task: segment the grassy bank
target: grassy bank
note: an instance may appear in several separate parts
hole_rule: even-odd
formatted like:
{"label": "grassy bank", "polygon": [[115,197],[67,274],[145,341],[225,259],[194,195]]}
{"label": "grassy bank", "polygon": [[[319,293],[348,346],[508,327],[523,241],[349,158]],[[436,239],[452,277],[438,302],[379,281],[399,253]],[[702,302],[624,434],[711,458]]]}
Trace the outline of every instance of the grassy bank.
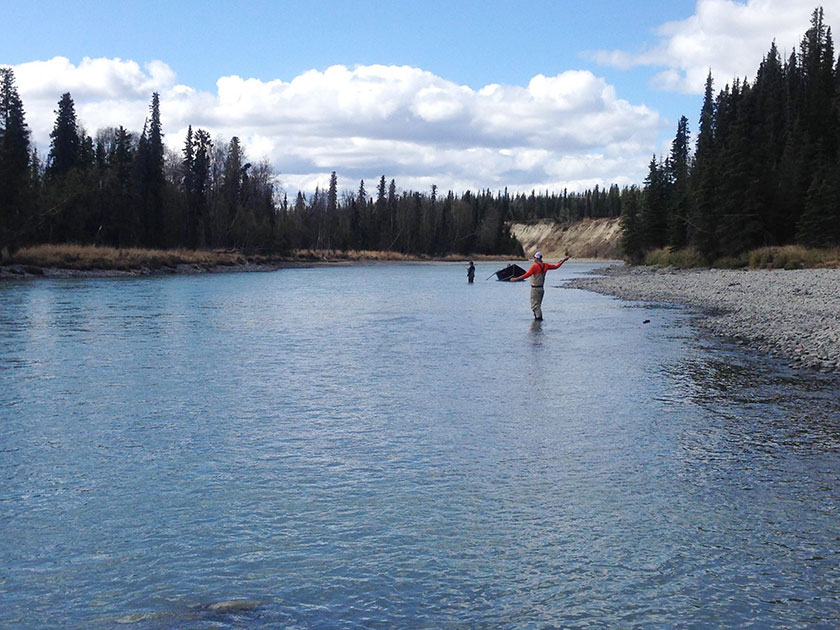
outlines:
{"label": "grassy bank", "polygon": [[17,251],[7,260],[5,264],[18,264],[32,267],[83,270],[106,270],[127,271],[144,268],[153,269],[183,265],[197,265],[202,267],[227,266],[247,263],[246,259],[236,252],[178,250],[151,250],[135,248],[118,249],[109,247],[98,247],[67,244],[63,245],[41,245],[24,248]]}
{"label": "grassy bank", "polygon": [[[840,248],[820,249],[811,249],[794,245],[775,247],[767,247],[747,252],[737,257],[727,257],[716,260],[711,266],[716,268],[731,269],[792,269],[815,268],[840,268]],[[669,266],[682,269],[710,267],[709,263],[693,251],[688,249],[672,251],[666,247],[648,253],[643,261],[645,265],[662,267]]]}
{"label": "grassy bank", "polygon": [[[131,272],[145,269],[149,270],[174,269],[184,265],[207,270],[250,265],[277,265],[300,263],[371,261],[397,261],[430,260],[393,252],[361,250],[344,251],[334,250],[298,250],[282,255],[245,254],[237,251],[217,250],[160,250],[133,248],[116,248],[63,244],[59,245],[39,245],[20,249],[2,263],[6,266],[22,266],[31,271],[42,269],[57,269],[79,271],[108,271]],[[453,255],[434,259],[456,261],[465,260],[463,256]]]}

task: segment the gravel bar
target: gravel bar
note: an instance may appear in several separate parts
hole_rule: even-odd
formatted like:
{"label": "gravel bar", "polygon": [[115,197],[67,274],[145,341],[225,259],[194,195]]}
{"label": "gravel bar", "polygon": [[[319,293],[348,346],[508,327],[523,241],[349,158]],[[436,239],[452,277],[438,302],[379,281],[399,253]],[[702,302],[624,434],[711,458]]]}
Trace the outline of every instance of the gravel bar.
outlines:
{"label": "gravel bar", "polygon": [[718,335],[789,360],[793,365],[828,372],[840,372],[840,269],[772,270],[681,270],[619,265],[600,270],[594,275],[571,280],[566,286],[589,290],[629,300],[687,305],[702,309],[699,325]]}

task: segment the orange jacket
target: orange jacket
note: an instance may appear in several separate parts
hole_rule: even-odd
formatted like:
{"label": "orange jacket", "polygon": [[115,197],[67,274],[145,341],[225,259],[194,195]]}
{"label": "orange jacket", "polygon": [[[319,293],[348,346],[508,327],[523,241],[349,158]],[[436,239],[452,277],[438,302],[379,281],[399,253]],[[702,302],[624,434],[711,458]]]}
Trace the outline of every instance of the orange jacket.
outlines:
{"label": "orange jacket", "polygon": [[519,280],[523,280],[535,274],[544,274],[548,270],[553,270],[558,268],[562,265],[562,261],[555,264],[551,264],[543,262],[534,262],[527,272],[516,279]]}
{"label": "orange jacket", "polygon": [[[558,268],[566,261],[561,261],[555,264],[551,264],[543,262],[537,262],[533,263],[527,272],[521,276],[510,279],[514,281],[520,281],[534,275],[544,275],[549,270],[553,270]],[[542,283],[536,285],[532,279],[532,286],[541,287]]]}

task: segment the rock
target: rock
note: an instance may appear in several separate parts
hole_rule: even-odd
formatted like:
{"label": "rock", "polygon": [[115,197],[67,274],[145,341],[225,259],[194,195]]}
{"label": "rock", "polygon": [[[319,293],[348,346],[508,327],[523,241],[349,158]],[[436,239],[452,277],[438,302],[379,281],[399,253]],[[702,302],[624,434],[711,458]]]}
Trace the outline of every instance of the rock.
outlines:
{"label": "rock", "polygon": [[643,267],[614,266],[600,272],[605,275],[579,278],[570,281],[567,286],[591,290],[627,299],[688,305],[703,309],[698,323],[713,332],[760,351],[779,355],[797,361],[800,366],[827,371],[840,371],[840,269],[814,269],[791,271],[749,270],[660,270]]}
{"label": "rock", "polygon": [[208,610],[215,612],[223,613],[246,612],[254,610],[259,607],[260,602],[253,600],[229,600],[215,603],[208,606]]}

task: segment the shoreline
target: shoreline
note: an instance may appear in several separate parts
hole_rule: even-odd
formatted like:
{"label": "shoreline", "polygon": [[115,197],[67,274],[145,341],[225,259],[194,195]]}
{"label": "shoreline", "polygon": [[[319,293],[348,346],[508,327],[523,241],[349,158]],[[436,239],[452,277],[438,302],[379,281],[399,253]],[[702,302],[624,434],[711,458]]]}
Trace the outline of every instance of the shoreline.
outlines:
{"label": "shoreline", "polygon": [[239,263],[228,265],[205,265],[184,263],[173,265],[164,265],[155,267],[143,266],[127,269],[91,268],[83,268],[44,266],[17,263],[0,267],[0,280],[25,280],[75,278],[107,278],[170,275],[193,275],[244,272],[266,272],[288,267],[300,267],[318,264],[317,262],[289,262],[279,263]]}
{"label": "shoreline", "polygon": [[[32,280],[39,279],[136,277],[170,275],[195,275],[252,272],[272,272],[280,269],[303,268],[327,265],[427,264],[432,263],[465,264],[471,260],[477,263],[529,263],[530,259],[507,256],[476,255],[471,257],[464,257],[452,255],[437,258],[411,257],[402,255],[366,257],[365,256],[325,254],[284,258],[266,261],[243,259],[235,262],[219,263],[202,263],[186,262],[170,264],[141,264],[124,268],[101,266],[85,262],[77,265],[58,265],[17,262],[0,265],[0,282],[7,280]],[[612,259],[581,258],[573,258],[571,262],[594,262],[615,264],[620,261]]]}
{"label": "shoreline", "polygon": [[67,243],[33,245],[16,251],[10,256],[4,251],[4,259],[0,260],[0,280],[11,279],[122,277],[211,274],[238,272],[267,272],[285,268],[298,268],[328,264],[357,264],[438,262],[497,261],[506,260],[510,256],[475,254],[471,255],[449,254],[440,256],[410,255],[390,251],[374,250],[299,249],[280,253],[249,253],[234,249],[148,249],[132,247],[124,248]]}
{"label": "shoreline", "polygon": [[702,311],[697,320],[699,326],[731,341],[783,359],[792,367],[811,369],[829,373],[840,373],[840,269],[766,270],[729,270],[713,269],[691,270],[661,269],[649,267],[613,266],[586,277],[571,280],[564,286],[593,291],[627,300],[685,305]]}
{"label": "shoreline", "polygon": [[[328,265],[418,264],[434,262],[453,263],[466,263],[470,258],[461,258],[360,257],[323,255],[325,256],[293,257],[270,260],[252,260],[242,259],[235,262],[210,263],[181,262],[169,264],[164,263],[150,264],[143,263],[126,267],[112,267],[86,263],[75,265],[63,265],[24,263],[15,263],[0,265],[0,280],[30,280],[39,279],[135,277],[169,275],[195,275],[252,272],[269,272],[290,268],[301,268]],[[474,257],[474,261],[506,261],[508,258]]]}

